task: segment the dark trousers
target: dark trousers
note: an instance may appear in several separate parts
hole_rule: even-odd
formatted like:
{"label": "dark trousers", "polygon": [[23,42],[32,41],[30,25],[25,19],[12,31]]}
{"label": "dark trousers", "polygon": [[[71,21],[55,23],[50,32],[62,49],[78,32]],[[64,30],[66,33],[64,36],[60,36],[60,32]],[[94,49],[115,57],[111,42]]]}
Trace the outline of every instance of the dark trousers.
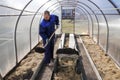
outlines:
{"label": "dark trousers", "polygon": [[[47,64],[50,63],[50,62],[53,58],[54,46],[55,37],[53,35],[53,37],[49,42],[48,44],[45,48],[46,52],[45,50],[44,58],[44,62]],[[43,40],[44,46],[46,44],[46,40]]]}

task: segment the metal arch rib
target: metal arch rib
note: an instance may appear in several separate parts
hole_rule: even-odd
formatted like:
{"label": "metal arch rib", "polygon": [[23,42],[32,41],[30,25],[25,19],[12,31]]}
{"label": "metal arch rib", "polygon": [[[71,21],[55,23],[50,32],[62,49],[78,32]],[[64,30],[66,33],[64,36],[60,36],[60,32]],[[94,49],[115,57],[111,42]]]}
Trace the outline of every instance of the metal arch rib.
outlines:
{"label": "metal arch rib", "polygon": [[48,0],[48,1],[44,3],[44,4],[39,7],[33,16],[32,21],[31,19],[30,30],[30,50],[31,48],[31,30],[34,19],[36,15],[42,7],[46,4],[52,0]]}
{"label": "metal arch rib", "polygon": [[107,37],[106,50],[106,54],[108,52],[109,42],[109,27],[107,19],[104,13],[99,6],[94,3],[93,1],[89,0],[88,1],[98,8],[101,12],[105,20],[107,27]]}
{"label": "metal arch rib", "polygon": [[[33,22],[35,18],[35,17],[41,8],[46,4],[52,0],[48,0],[48,1],[38,8],[33,17],[31,21],[30,28],[30,50],[31,48],[31,31]],[[59,2],[57,2],[55,3],[46,9],[50,9],[49,8],[57,3]],[[39,41],[39,34],[38,36],[38,43]],[[40,19],[40,21],[42,17],[41,15]]]}
{"label": "metal arch rib", "polygon": [[114,3],[114,2],[111,1],[113,0],[108,0],[114,7],[120,16],[120,12],[118,8]]}
{"label": "metal arch rib", "polygon": [[16,59],[16,65],[18,63],[18,59],[17,50],[17,43],[16,39],[17,41],[16,37],[17,29],[19,21],[24,11],[27,7],[33,0],[30,0],[25,6],[19,15],[19,16],[16,22],[14,34],[14,41],[15,47]]}
{"label": "metal arch rib", "polygon": [[[83,5],[86,6],[87,8],[91,10],[93,14],[94,14],[98,24],[98,44],[99,42],[99,21],[96,14],[95,13],[92,9],[93,8],[91,8],[87,5],[81,2],[77,2],[79,3],[78,5],[81,6],[81,7],[85,9],[83,6],[82,6]],[[92,29],[92,35],[93,33],[93,27]],[[81,4],[83,4],[82,5],[80,5],[79,4]],[[87,11],[88,10],[86,10],[86,11]]]}
{"label": "metal arch rib", "polygon": [[[89,17],[90,17],[92,24],[93,27],[93,20],[92,17],[89,12],[84,9],[82,9],[83,8],[77,7],[79,10],[82,10],[86,14],[87,17],[89,22]],[[88,28],[89,31],[89,34],[90,34],[90,29]],[[90,16],[88,17],[87,14]],[[87,12],[87,14],[85,12]],[[85,10],[85,11],[84,10]],[[89,26],[88,26],[89,27]]]}

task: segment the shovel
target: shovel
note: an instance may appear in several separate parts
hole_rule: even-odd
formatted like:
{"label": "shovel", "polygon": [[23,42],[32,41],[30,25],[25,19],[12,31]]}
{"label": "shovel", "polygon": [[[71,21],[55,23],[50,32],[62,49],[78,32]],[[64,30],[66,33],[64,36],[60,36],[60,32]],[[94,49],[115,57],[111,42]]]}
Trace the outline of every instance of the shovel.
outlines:
{"label": "shovel", "polygon": [[39,53],[44,53],[46,51],[45,48],[48,44],[54,35],[58,28],[52,33],[52,34],[44,46],[45,47],[37,47],[36,46],[35,51]]}

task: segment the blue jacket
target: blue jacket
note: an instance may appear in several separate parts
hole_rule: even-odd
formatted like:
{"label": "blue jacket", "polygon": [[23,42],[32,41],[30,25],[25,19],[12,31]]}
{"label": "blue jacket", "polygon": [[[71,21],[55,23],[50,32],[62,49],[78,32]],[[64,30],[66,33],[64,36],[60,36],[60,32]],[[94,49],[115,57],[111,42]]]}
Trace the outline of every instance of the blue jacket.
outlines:
{"label": "blue jacket", "polygon": [[43,40],[45,40],[49,38],[50,38],[50,37],[55,30],[55,25],[59,25],[59,20],[58,16],[54,15],[50,15],[50,19],[51,20],[47,21],[43,19],[41,23],[40,24],[39,29],[39,33]]}

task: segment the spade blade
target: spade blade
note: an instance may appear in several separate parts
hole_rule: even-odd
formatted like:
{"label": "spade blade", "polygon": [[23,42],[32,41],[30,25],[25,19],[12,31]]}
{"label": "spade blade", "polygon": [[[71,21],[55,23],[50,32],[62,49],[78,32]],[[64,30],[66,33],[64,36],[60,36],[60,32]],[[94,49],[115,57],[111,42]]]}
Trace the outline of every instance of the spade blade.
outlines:
{"label": "spade blade", "polygon": [[37,47],[36,46],[35,51],[39,53],[44,53],[45,51],[45,49],[41,47]]}

